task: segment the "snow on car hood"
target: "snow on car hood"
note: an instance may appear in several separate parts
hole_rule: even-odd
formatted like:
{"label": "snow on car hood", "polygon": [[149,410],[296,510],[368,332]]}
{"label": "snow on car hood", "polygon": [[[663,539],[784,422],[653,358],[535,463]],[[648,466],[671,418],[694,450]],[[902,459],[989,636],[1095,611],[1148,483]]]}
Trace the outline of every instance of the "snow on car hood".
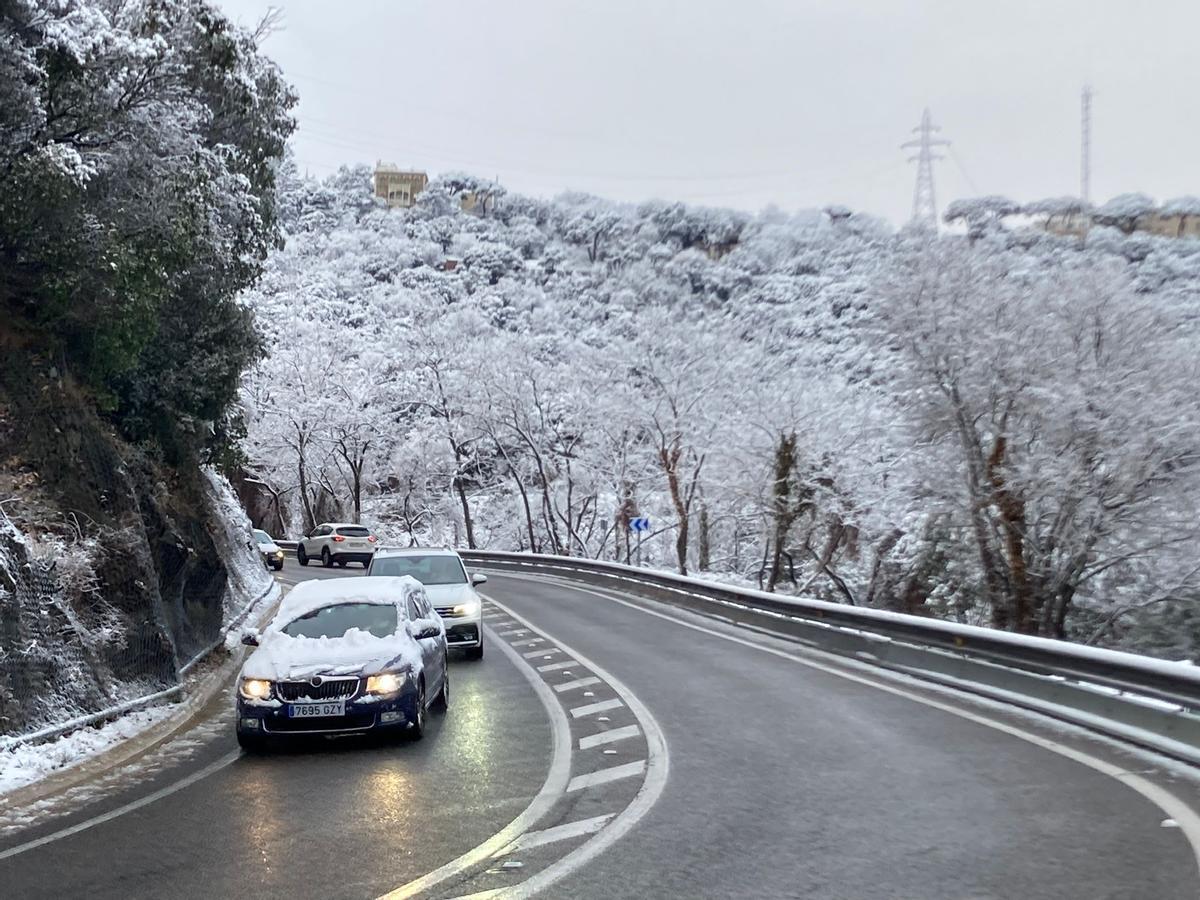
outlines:
{"label": "snow on car hood", "polygon": [[439,607],[456,605],[477,599],[477,595],[472,585],[468,583],[460,583],[458,584],[432,585],[425,585],[425,591],[431,603]]}
{"label": "snow on car hood", "polygon": [[264,634],[260,645],[247,660],[242,669],[242,677],[274,680],[303,680],[315,675],[364,675],[413,667],[420,662],[420,651],[414,640],[403,629],[397,634],[381,638],[359,629],[352,629],[340,638],[316,638],[292,637],[280,631],[269,631]]}

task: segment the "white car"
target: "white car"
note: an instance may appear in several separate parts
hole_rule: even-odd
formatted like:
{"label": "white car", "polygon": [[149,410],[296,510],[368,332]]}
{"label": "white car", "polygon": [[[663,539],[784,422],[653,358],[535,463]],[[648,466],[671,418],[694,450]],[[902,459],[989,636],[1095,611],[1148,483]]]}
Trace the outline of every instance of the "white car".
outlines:
{"label": "white car", "polygon": [[487,576],[479,572],[469,576],[461,558],[455,551],[447,549],[411,548],[381,548],[375,553],[367,572],[367,576],[412,576],[423,585],[436,611],[444,620],[448,647],[464,649],[467,659],[482,659],[483,645],[481,599],[474,587],[487,582]]}
{"label": "white car", "polygon": [[239,745],[248,750],[261,750],[288,736],[382,731],[405,732],[414,739],[422,736],[429,706],[448,707],[449,687],[445,627],[429,602],[423,587],[412,578],[342,578],[303,582],[286,595],[274,619],[263,632],[247,628],[241,642],[257,648],[244,663],[238,680],[236,729]]}
{"label": "white car", "polygon": [[301,566],[307,566],[310,561],[319,560],[327,569],[335,564],[344,567],[350,562],[359,562],[367,569],[376,548],[377,538],[367,527],[352,523],[324,523],[317,526],[297,544],[297,560]]}

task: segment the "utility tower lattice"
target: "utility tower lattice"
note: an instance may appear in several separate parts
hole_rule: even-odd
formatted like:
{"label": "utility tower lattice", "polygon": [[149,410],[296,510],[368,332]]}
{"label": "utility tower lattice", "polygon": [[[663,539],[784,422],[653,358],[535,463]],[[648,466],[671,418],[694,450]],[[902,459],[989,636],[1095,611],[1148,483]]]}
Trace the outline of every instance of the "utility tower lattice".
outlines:
{"label": "utility tower lattice", "polygon": [[950,141],[935,136],[941,129],[933,123],[930,111],[925,108],[920,125],[912,130],[919,136],[901,145],[901,149],[917,149],[917,154],[909,158],[910,162],[916,161],[918,165],[914,195],[912,221],[917,224],[934,229],[938,227],[938,220],[933,171],[933,162],[944,158],[933,149],[940,146],[949,146]]}
{"label": "utility tower lattice", "polygon": [[1080,198],[1085,205],[1090,203],[1090,171],[1091,117],[1092,90],[1090,85],[1085,85],[1082,91],[1081,100],[1081,189]]}

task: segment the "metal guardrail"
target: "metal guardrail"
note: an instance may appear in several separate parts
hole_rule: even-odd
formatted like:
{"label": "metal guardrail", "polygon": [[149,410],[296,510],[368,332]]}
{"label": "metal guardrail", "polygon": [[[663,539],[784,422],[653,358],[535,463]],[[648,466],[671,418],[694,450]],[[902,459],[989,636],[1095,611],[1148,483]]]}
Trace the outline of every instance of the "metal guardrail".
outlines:
{"label": "metal guardrail", "polygon": [[[134,711],[152,706],[164,700],[182,698],[188,689],[187,683],[181,683],[153,693],[128,700],[105,709],[42,728],[36,731],[0,739],[0,753],[25,744],[44,742],[83,728],[107,722]],[[271,585],[248,603],[222,628],[221,637],[179,667],[178,674],[181,679],[193,668],[220,646],[224,645],[229,634],[240,625],[254,608],[278,588],[273,580]]]}
{"label": "metal guardrail", "polygon": [[1131,654],[890,612],[735,588],[676,575],[589,559],[491,551],[461,550],[467,564],[499,572],[551,575],[594,586],[652,599],[790,639],[818,649],[1028,709],[1200,765],[1200,668]]}

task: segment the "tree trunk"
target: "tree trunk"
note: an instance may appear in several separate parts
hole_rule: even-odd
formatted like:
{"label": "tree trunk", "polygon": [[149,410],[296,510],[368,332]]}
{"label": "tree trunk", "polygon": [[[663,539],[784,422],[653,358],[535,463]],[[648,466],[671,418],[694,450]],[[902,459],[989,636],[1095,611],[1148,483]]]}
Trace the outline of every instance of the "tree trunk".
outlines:
{"label": "tree trunk", "polygon": [[698,556],[697,566],[700,571],[707,571],[710,566],[710,555],[711,551],[710,536],[710,525],[707,505],[701,501],[699,512]]}
{"label": "tree trunk", "polygon": [[471,514],[468,500],[461,477],[455,476],[455,488],[458,494],[462,506],[464,525],[469,549],[476,549],[475,539]]}
{"label": "tree trunk", "polygon": [[792,476],[796,461],[797,435],[793,432],[789,434],[780,434],[775,450],[771,494],[771,513],[773,520],[773,552],[770,569],[765,588],[769,592],[774,592],[782,574],[783,552],[791,526],[795,523],[796,513],[791,500]]}
{"label": "tree trunk", "polygon": [[1008,489],[1003,472],[1007,443],[1006,438],[1002,434],[996,438],[987,464],[988,476],[993,488],[995,502],[1000,512],[1009,572],[1009,592],[1011,599],[1012,616],[1009,625],[1013,631],[1026,634],[1037,634],[1038,627],[1035,617],[1024,552],[1024,501]]}

